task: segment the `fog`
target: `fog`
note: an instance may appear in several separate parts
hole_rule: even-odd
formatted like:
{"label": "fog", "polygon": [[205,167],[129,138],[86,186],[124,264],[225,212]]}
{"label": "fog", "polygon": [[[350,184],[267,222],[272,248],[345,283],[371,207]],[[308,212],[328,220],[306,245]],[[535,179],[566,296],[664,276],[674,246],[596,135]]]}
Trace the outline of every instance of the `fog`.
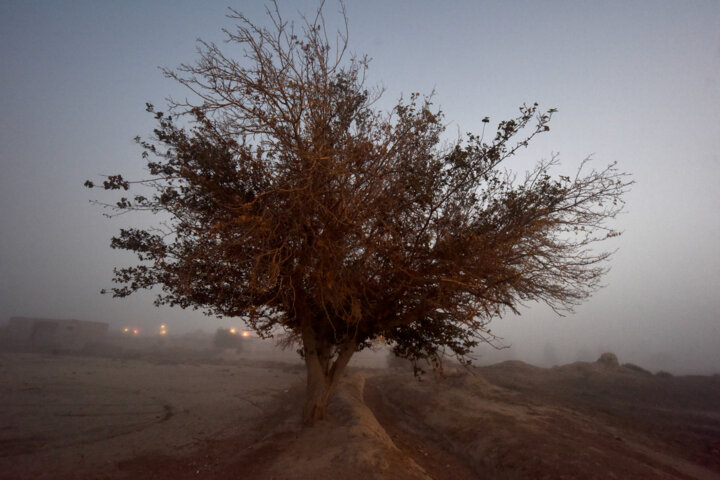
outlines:
{"label": "fog", "polygon": [[[597,358],[602,351],[614,351],[622,361],[677,373],[711,373],[720,371],[720,215],[720,5],[716,2],[603,2],[592,5],[576,2],[528,3],[347,1],[351,50],[372,57],[369,82],[382,84],[387,91],[378,106],[387,108],[403,93],[436,91],[435,102],[446,112],[449,136],[480,129],[485,115],[494,122],[513,116],[523,102],[558,108],[550,133],[540,138],[507,167],[522,170],[558,151],[566,171],[573,171],[588,154],[598,166],[615,161],[637,181],[627,198],[627,211],[617,221],[624,234],[606,246],[617,250],[602,289],[571,315],[560,317],[543,305],[528,305],[520,315],[496,319],[492,327],[509,348],[497,351],[485,345],[477,351],[478,362],[486,363],[513,358],[544,366]],[[162,108],[166,97],[187,94],[157,69],[195,60],[195,38],[221,41],[227,2],[22,2],[0,3],[0,205],[0,323],[15,316],[89,320],[109,323],[112,333],[129,326],[149,333],[165,322],[172,335],[238,325],[237,320],[206,317],[199,312],[152,307],[152,293],[119,300],[98,294],[101,288],[111,286],[112,268],[133,262],[132,256],[109,249],[110,236],[139,220],[125,216],[109,220],[89,201],[99,195],[82,187],[84,180],[106,174],[143,175],[140,151],[131,139],[151,133],[154,124],[143,108],[147,100]],[[260,1],[238,6],[254,21],[264,18]],[[282,8],[310,11],[315,2],[280,2]]]}
{"label": "fog", "polygon": [[[465,369],[446,361],[444,369],[414,376],[411,365],[379,348],[357,353],[334,393],[326,417],[309,428],[299,428],[305,395],[306,368],[292,349],[280,350],[244,331],[228,329],[171,336],[161,325],[155,332],[107,331],[107,323],[16,318],[0,332],[0,469],[7,478],[50,480],[58,478],[127,480],[141,478],[285,479],[332,478],[340,470],[347,479],[388,478],[407,480],[492,478],[594,478],[598,465],[603,465],[602,475],[620,478],[717,478],[720,468],[718,454],[720,376],[682,376],[650,371],[607,352],[597,359],[544,369],[515,361]],[[556,354],[548,348],[544,357],[551,360]]]}

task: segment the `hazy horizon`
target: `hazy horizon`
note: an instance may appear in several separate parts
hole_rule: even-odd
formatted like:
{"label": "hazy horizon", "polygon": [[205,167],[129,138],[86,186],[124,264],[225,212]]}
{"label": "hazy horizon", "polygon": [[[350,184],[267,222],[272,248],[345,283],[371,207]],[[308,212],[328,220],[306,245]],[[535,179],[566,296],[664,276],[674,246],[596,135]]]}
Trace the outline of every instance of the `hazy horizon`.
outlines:
{"label": "hazy horizon", "polygon": [[[351,51],[371,56],[368,85],[383,85],[386,93],[377,106],[388,109],[402,93],[436,91],[434,101],[445,111],[449,139],[468,131],[480,131],[485,115],[494,123],[512,117],[523,103],[539,102],[542,108],[559,108],[549,131],[507,166],[521,171],[559,151],[563,172],[572,171],[590,154],[598,168],[614,161],[636,181],[627,199],[627,210],[615,225],[625,233],[605,246],[617,250],[602,289],[570,316],[559,317],[546,307],[532,305],[521,314],[496,320],[491,328],[513,347],[501,352],[481,348],[480,359],[516,359],[546,364],[595,359],[602,351],[614,351],[621,361],[678,373],[720,373],[720,207],[720,3],[710,1],[633,3],[615,1],[592,4],[575,2],[529,3],[513,2],[347,1]],[[154,124],[144,105],[150,101],[163,111],[167,96],[183,97],[186,92],[157,69],[196,61],[196,39],[221,42],[221,28],[233,26],[224,16],[228,4],[260,24],[267,21],[262,2],[98,2],[86,0],[63,4],[45,1],[11,1],[0,3],[0,87],[0,224],[3,230],[0,251],[0,324],[12,316],[70,318],[108,322],[116,330],[131,324],[149,329],[166,322],[172,334],[239,324],[236,320],[207,317],[198,312],[153,307],[151,293],[120,300],[98,294],[100,289],[111,286],[112,268],[134,261],[131,255],[109,249],[110,238],[121,228],[136,223],[130,216],[108,219],[88,201],[101,195],[82,187],[83,181],[107,174],[143,175],[143,162],[133,137],[151,134]],[[318,2],[278,2],[286,18],[297,18],[297,10],[310,14]],[[329,25],[338,20],[336,2],[328,1],[325,6]]]}

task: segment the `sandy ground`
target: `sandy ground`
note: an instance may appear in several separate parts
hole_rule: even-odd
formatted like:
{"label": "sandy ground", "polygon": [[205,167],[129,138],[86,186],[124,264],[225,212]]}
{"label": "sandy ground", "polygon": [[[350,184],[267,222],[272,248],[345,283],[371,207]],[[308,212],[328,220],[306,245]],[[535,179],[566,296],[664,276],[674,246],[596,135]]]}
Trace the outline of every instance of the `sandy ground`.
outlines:
{"label": "sandy ground", "polygon": [[155,364],[147,361],[40,354],[3,354],[0,359],[0,478],[72,478],[90,471],[110,477],[121,472],[123,465],[141,455],[186,455],[208,439],[220,440],[237,434],[263,414],[263,405],[269,397],[282,394],[301,377],[302,370],[292,367],[267,366],[259,363],[240,366],[219,364]]}
{"label": "sandy ground", "polygon": [[354,367],[349,371],[330,407],[329,418],[310,428],[300,428],[304,373],[299,363],[272,362],[258,353],[186,358],[117,358],[4,352],[0,358],[0,478],[5,479],[191,479],[358,479],[584,478],[720,479],[720,377],[662,377],[634,368],[594,363],[579,363],[545,370],[515,361],[470,370],[449,368],[443,378],[430,375],[418,382],[409,371]]}

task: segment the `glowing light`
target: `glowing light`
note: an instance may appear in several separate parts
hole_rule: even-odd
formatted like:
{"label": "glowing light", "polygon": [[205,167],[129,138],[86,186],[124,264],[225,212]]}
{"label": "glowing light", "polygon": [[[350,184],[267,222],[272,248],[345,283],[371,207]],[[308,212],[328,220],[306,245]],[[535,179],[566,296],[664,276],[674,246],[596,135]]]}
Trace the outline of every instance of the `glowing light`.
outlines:
{"label": "glowing light", "polygon": [[237,332],[236,328],[232,327],[234,328],[230,328],[229,332],[232,334],[236,334]]}
{"label": "glowing light", "polygon": [[241,335],[243,336],[241,337],[246,337],[246,338],[250,336],[250,332],[248,331],[243,331]]}
{"label": "glowing light", "polygon": [[128,333],[130,330],[129,328],[125,327],[123,330],[124,333]]}
{"label": "glowing light", "polygon": [[165,328],[166,330],[166,326],[165,324],[161,324],[160,328],[164,330]]}
{"label": "glowing light", "polygon": [[138,335],[139,334],[139,330],[138,329],[134,329],[133,332],[134,335]]}

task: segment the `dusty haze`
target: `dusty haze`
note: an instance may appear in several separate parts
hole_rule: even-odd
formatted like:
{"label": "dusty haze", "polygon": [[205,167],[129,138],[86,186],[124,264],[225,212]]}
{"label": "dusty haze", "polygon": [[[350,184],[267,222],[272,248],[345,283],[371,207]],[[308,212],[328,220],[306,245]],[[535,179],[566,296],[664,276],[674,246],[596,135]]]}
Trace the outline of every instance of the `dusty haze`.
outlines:
{"label": "dusty haze", "polygon": [[[496,121],[512,116],[521,103],[537,101],[544,107],[558,107],[551,131],[517,159],[512,167],[521,170],[557,150],[568,172],[591,153],[599,166],[615,161],[637,181],[628,199],[628,212],[618,221],[625,234],[608,246],[618,249],[604,288],[573,315],[561,319],[544,307],[531,305],[521,316],[499,319],[491,327],[512,347],[499,352],[484,348],[478,352],[480,363],[516,358],[544,366],[597,358],[602,351],[614,351],[625,361],[678,373],[711,373],[720,371],[720,216],[720,4],[714,1],[637,3],[605,2],[592,5],[569,2],[516,5],[460,1],[449,6],[431,2],[347,2],[352,50],[372,56],[371,81],[384,84],[388,107],[404,92],[437,90],[436,101],[447,113],[449,135],[481,128],[484,115]],[[153,308],[150,294],[121,301],[99,295],[100,288],[109,286],[113,267],[133,260],[109,248],[109,237],[134,219],[107,220],[88,201],[94,193],[81,187],[84,179],[120,172],[142,176],[140,152],[131,139],[154,128],[143,107],[147,100],[161,106],[168,95],[184,96],[178,86],[163,78],[157,68],[194,60],[195,38],[220,41],[227,2],[179,3],[167,1],[107,3],[80,1],[70,3],[13,1],[0,4],[0,205],[0,322],[12,316],[63,318],[108,322],[115,332],[129,325],[150,332],[164,322],[174,334],[240,324],[232,320],[208,318],[196,312]],[[253,19],[262,19],[262,4],[254,2],[236,6]],[[316,2],[279,2],[282,9],[311,11]]]}

